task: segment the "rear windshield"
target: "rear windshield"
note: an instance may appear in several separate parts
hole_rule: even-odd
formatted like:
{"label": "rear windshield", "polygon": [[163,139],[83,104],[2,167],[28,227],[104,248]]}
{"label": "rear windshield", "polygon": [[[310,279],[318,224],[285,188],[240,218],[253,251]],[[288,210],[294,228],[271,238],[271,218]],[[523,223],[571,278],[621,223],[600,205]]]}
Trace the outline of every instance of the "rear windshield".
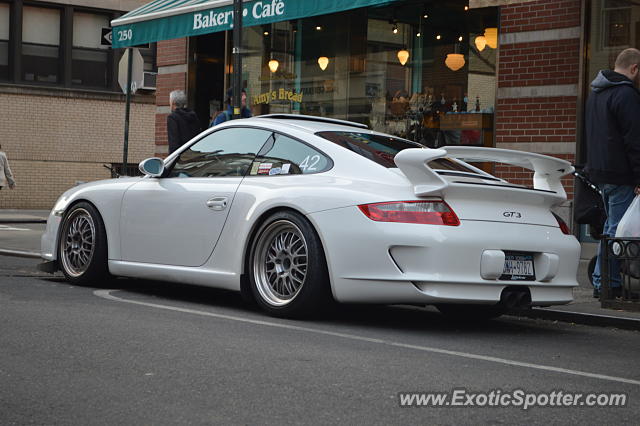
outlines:
{"label": "rear windshield", "polygon": [[[377,163],[388,168],[397,168],[393,160],[396,154],[401,151],[408,148],[426,148],[418,143],[407,140],[392,137],[366,133],[352,132],[346,132],[326,131],[315,134],[337,144]],[[440,158],[429,162],[429,166],[435,170],[441,170],[456,171],[470,173],[477,173],[473,170],[468,168],[456,161],[446,158]]]}

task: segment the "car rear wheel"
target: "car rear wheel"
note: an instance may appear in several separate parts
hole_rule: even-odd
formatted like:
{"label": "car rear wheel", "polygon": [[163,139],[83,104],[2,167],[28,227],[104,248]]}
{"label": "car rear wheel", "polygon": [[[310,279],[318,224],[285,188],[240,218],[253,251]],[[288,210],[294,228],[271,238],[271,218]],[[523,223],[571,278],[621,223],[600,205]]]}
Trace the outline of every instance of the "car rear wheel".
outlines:
{"label": "car rear wheel", "polygon": [[267,219],[259,229],[250,247],[249,268],[249,279],[254,298],[260,307],[272,315],[284,317],[303,317],[317,313],[328,304],[331,298],[329,281],[325,257],[319,237],[309,222],[300,215],[292,212],[278,212]]}
{"label": "car rear wheel", "polygon": [[441,313],[447,317],[452,319],[462,321],[487,320],[499,317],[505,312],[505,308],[501,304],[493,305],[483,305],[461,304],[442,304],[436,306]]}
{"label": "car rear wheel", "polygon": [[59,265],[67,280],[73,283],[82,285],[105,280],[109,276],[107,264],[107,240],[104,225],[98,211],[90,203],[80,202],[72,207],[65,216],[62,225],[59,243]]}

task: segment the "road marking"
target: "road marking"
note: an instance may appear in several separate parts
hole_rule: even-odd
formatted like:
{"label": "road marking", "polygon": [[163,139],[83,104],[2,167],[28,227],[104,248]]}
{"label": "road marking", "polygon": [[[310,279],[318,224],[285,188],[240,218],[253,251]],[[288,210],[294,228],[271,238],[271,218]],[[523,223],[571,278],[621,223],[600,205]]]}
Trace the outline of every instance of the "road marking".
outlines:
{"label": "road marking", "polygon": [[17,228],[6,225],[0,225],[0,231],[28,231],[31,229],[23,228]]}
{"label": "road marking", "polygon": [[330,336],[415,350],[491,362],[513,366],[547,371],[591,378],[634,385],[640,385],[640,381],[631,379],[556,367],[512,360],[495,357],[418,345],[414,345],[386,340],[324,330],[287,324],[252,319],[184,308],[124,299],[113,296],[112,292],[117,290],[94,290],[94,295],[109,300],[186,313],[234,321],[277,328],[307,332]]}

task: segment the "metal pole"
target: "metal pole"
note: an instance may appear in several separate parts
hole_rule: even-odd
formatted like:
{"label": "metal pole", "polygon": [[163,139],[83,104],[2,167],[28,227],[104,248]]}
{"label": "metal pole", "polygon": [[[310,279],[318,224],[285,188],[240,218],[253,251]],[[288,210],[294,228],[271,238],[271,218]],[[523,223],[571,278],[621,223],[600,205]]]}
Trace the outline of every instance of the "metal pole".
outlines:
{"label": "metal pole", "polygon": [[128,56],[127,73],[126,105],[125,114],[124,140],[122,170],[120,174],[124,176],[126,173],[128,158],[129,121],[130,113],[131,94],[132,74],[132,48],[128,48],[127,51]]}
{"label": "metal pole", "polygon": [[232,51],[233,55],[233,82],[232,86],[233,90],[233,119],[241,118],[241,109],[242,73],[242,59],[241,55],[242,37],[242,12],[243,14],[242,0],[234,0],[233,29],[233,47]]}

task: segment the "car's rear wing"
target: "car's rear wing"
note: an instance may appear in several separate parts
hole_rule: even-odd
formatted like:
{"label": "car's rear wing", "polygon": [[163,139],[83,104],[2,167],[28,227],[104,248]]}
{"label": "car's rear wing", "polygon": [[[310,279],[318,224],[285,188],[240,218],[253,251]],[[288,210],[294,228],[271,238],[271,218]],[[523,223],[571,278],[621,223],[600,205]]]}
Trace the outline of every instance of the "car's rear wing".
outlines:
{"label": "car's rear wing", "polygon": [[435,195],[442,192],[448,185],[447,181],[428,166],[429,162],[438,158],[451,157],[468,162],[491,162],[502,163],[522,167],[533,171],[533,189],[555,192],[560,197],[566,200],[566,193],[560,179],[564,176],[573,172],[574,168],[568,161],[545,155],[520,151],[493,148],[456,146],[447,146],[439,149],[428,149],[412,148],[403,150],[395,156],[394,161],[414,186],[414,190],[417,196]]}

